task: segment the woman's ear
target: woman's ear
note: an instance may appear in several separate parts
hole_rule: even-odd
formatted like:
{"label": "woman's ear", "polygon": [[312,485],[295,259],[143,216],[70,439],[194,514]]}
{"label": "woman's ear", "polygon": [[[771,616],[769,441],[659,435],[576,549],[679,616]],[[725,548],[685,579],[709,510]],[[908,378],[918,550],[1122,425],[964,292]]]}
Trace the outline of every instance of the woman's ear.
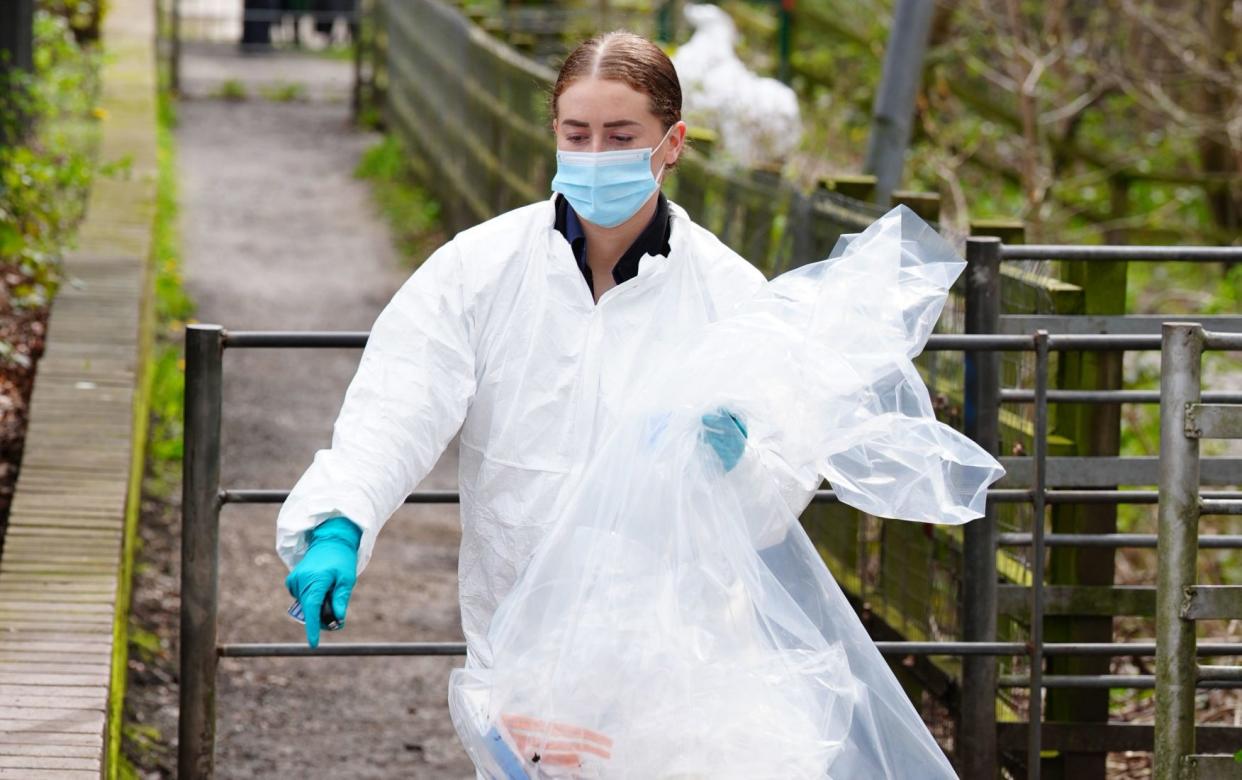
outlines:
{"label": "woman's ear", "polygon": [[683,151],[687,127],[684,121],[679,120],[670,130],[668,134],[668,143],[664,155],[665,168],[671,168],[675,165]]}

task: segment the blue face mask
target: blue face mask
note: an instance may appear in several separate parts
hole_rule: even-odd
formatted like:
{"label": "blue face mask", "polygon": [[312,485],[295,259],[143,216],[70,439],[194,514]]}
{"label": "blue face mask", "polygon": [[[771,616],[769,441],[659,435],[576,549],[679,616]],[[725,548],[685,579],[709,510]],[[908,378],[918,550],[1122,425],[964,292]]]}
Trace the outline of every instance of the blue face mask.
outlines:
{"label": "blue face mask", "polygon": [[557,172],[552,182],[551,190],[563,194],[580,218],[602,227],[614,227],[623,223],[633,216],[659,186],[651,170],[650,161],[654,151],[660,147],[673,128],[671,128],[654,148],[630,149],[600,152],[587,152],[557,151]]}

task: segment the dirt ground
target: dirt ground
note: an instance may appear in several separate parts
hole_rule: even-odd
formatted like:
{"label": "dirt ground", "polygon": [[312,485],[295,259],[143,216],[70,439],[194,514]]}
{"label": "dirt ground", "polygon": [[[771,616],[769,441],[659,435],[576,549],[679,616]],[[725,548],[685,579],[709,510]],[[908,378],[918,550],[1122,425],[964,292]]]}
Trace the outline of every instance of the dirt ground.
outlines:
{"label": "dirt ground", "polygon": [[[227,49],[187,50],[177,139],[186,289],[198,305],[197,319],[235,330],[366,330],[406,276],[364,184],[351,176],[359,155],[379,138],[349,127],[349,63],[306,55],[243,57]],[[221,664],[217,708],[217,776],[223,778],[435,778],[474,777],[453,731],[445,703],[448,671],[461,659],[345,658],[341,659],[227,659]],[[329,445],[332,424],[359,357],[358,350],[239,350],[225,355],[222,485],[228,487],[288,489],[320,448]],[[460,640],[456,595],[457,507],[402,508],[389,523],[351,601],[347,630],[324,641]],[[286,570],[273,551],[276,506],[227,506],[221,515],[220,642],[304,642],[300,627],[284,614],[291,600],[282,584]],[[176,660],[176,509],[151,500],[144,511],[143,551],[135,588],[135,623],[158,634],[166,657]],[[135,653],[131,661],[129,710],[139,729],[156,727],[166,743],[176,740],[176,687],[169,668]],[[211,97],[222,79],[238,79],[257,97],[260,85],[301,83],[306,89],[300,100],[281,102],[256,97],[233,102]],[[456,452],[451,448],[423,487],[449,490],[455,486]],[[149,777],[169,776],[170,753],[159,751],[138,760]]]}

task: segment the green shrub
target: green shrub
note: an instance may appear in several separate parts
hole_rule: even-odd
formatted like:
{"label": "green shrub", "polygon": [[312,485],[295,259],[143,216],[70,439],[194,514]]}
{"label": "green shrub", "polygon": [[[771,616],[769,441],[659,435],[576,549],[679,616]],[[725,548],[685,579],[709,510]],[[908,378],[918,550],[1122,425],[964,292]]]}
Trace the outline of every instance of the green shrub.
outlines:
{"label": "green shrub", "polygon": [[71,242],[71,231],[82,216],[94,169],[92,159],[102,112],[93,107],[97,88],[98,55],[90,49],[79,47],[67,18],[39,9],[34,19],[34,71],[9,71],[0,116],[0,141],[0,263],[3,267],[11,305],[17,309],[46,306],[56,292],[63,248]]}
{"label": "green shrub", "polygon": [[108,6],[106,0],[39,0],[40,7],[49,13],[65,19],[79,44],[94,42],[99,39],[101,25]]}

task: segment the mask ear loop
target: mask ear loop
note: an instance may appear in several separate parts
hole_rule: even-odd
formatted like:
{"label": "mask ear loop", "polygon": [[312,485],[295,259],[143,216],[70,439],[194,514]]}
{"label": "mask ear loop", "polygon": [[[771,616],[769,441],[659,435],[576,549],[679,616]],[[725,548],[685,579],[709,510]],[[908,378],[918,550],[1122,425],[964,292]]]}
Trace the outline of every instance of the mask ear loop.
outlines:
{"label": "mask ear loop", "polygon": [[[662,138],[653,149],[653,154],[668,138],[673,129],[679,124],[681,120],[677,121],[666,132]],[[655,176],[658,185],[662,185],[662,176],[667,166],[666,163],[662,162],[659,171]]]}

